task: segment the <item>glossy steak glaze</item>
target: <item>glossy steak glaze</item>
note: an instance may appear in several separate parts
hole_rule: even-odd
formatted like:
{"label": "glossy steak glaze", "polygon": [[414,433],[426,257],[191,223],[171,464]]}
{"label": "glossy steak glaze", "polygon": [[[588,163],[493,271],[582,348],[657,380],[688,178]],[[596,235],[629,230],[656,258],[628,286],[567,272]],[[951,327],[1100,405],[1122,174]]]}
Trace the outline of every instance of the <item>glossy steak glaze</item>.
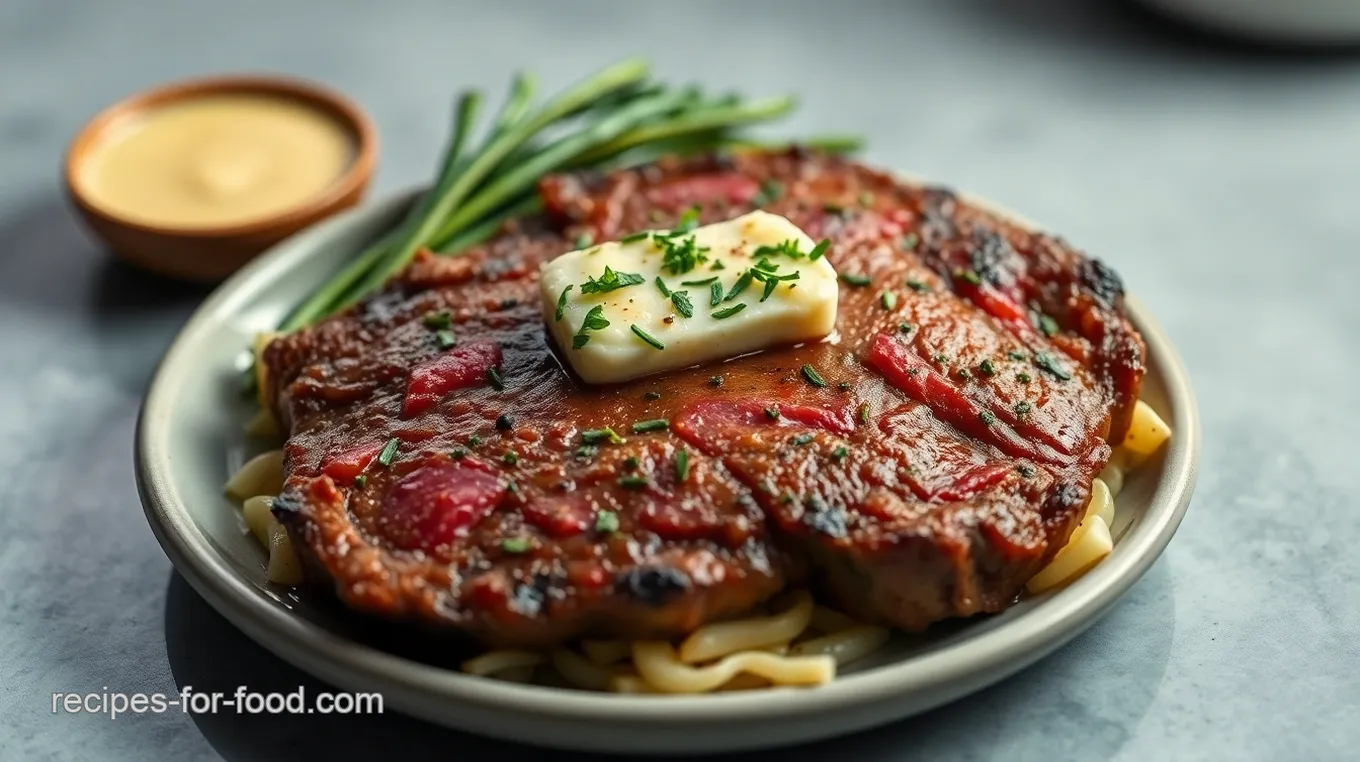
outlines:
{"label": "glossy steak glaze", "polygon": [[[491,242],[454,259],[423,255],[387,289],[345,314],[272,343],[264,353],[273,408],[289,428],[287,488],[275,512],[349,607],[390,617],[448,625],[493,645],[540,646],[579,636],[672,636],[714,619],[740,615],[786,586],[809,580],[856,617],[917,630],[943,618],[1002,610],[1066,539],[1084,510],[1092,479],[1127,426],[1143,373],[1141,340],[1122,314],[1122,287],[1114,272],[1050,237],[1018,229],[939,190],[908,185],[848,161],[795,151],[668,162],[606,176],[548,177],[541,186],[548,213],[512,226]],[[763,206],[833,244],[827,255],[843,277],[837,334],[820,343],[784,348],[614,386],[588,387],[573,377],[545,336],[537,301],[537,267],[588,234],[598,241],[672,224],[695,203],[705,224]],[[627,441],[584,443],[583,432],[610,427]],[[631,423],[668,420],[670,429],[634,435]],[[400,442],[389,466],[378,461],[391,438]],[[446,310],[456,346],[438,334]],[[814,367],[826,386],[810,383],[802,366]]]}

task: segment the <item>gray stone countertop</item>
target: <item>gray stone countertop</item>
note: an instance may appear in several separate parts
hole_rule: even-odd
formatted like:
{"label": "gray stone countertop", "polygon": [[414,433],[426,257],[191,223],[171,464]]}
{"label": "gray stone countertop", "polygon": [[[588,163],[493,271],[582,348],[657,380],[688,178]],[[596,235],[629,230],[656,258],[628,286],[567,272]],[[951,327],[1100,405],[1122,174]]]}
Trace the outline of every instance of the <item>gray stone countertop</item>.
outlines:
{"label": "gray stone countertop", "polygon": [[663,75],[756,93],[798,92],[804,105],[787,132],[863,131],[871,162],[940,179],[1016,207],[1114,265],[1180,346],[1199,394],[1205,438],[1200,482],[1189,514],[1167,553],[1108,617],[1058,653],[1000,685],[927,715],[859,735],[784,752],[785,759],[1105,760],[1352,760],[1360,738],[1360,473],[1352,430],[1360,364],[1360,58],[1254,53],[1184,36],[1104,0],[609,3],[601,2],[85,2],[6,0],[0,10],[0,536],[0,759],[173,759],[354,758],[365,754],[465,760],[568,757],[449,732],[395,715],[360,718],[161,714],[110,718],[52,714],[53,691],[173,691],[176,686],[287,688],[319,685],[246,639],[177,578],[144,522],[132,479],[132,430],[141,395],[160,353],[204,294],[114,265],[78,225],[60,193],[59,166],[65,143],[98,108],[154,82],[222,70],[274,70],[318,79],[353,95],[374,114],[384,140],[379,195],[425,180],[445,134],[450,92],[473,83],[501,93],[514,67],[532,68],[553,88],[626,54],[648,54]]}

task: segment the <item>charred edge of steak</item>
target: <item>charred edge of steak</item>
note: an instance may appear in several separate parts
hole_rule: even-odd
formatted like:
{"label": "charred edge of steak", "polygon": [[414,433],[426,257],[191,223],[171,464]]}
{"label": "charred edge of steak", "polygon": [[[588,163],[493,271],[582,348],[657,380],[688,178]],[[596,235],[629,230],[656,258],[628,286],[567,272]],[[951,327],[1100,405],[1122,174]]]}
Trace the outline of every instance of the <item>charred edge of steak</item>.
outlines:
{"label": "charred edge of steak", "polygon": [[663,606],[671,602],[690,589],[692,584],[689,576],[682,571],[668,566],[650,566],[630,569],[619,576],[616,582],[616,589],[638,601],[651,606]]}

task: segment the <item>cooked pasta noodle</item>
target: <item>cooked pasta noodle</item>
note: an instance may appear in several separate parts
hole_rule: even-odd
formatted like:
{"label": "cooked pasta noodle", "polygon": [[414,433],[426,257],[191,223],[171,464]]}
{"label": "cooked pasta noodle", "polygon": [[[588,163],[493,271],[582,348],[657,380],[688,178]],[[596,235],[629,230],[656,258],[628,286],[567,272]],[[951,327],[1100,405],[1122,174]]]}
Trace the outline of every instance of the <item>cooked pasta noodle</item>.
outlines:
{"label": "cooked pasta noodle", "polygon": [[1098,476],[1099,480],[1105,483],[1112,499],[1117,497],[1122,490],[1124,479],[1124,469],[1113,461],[1105,466]]}
{"label": "cooked pasta noodle", "polygon": [[835,632],[853,627],[857,624],[853,619],[835,610],[822,606],[814,606],[810,623],[812,628],[818,632],[827,633]]}
{"label": "cooked pasta noodle", "polygon": [[691,664],[707,661],[737,652],[788,642],[806,629],[811,619],[813,604],[811,597],[806,591],[799,591],[793,605],[782,613],[768,617],[752,618],[706,625],[691,633],[680,645],[678,653],[680,661]]}
{"label": "cooked pasta noodle", "polygon": [[637,675],[630,675],[626,674],[616,676],[611,679],[610,688],[612,692],[624,694],[656,694],[660,692],[650,686],[644,679]]}
{"label": "cooked pasta noodle", "polygon": [[743,673],[737,675],[714,690],[718,692],[752,690],[760,689],[770,687],[771,683],[768,679],[749,673]]}
{"label": "cooked pasta noodle", "polygon": [[497,675],[506,671],[528,667],[532,668],[547,662],[547,658],[542,654],[528,651],[508,650],[497,650],[486,652],[463,663],[462,670],[467,673],[482,676]]}
{"label": "cooked pasta noodle", "polygon": [[290,536],[282,525],[275,521],[271,524],[268,544],[269,560],[267,567],[267,577],[273,583],[292,586],[302,583],[302,567],[293,547]]}
{"label": "cooked pasta noodle", "polygon": [[1093,480],[1090,501],[1088,505],[1088,514],[1093,513],[1104,521],[1107,526],[1113,526],[1115,515],[1115,505],[1108,485],[1102,480],[1098,478]]}
{"label": "cooked pasta noodle", "polygon": [[1128,454],[1128,462],[1130,466],[1137,466],[1157,451],[1171,436],[1171,429],[1152,408],[1140,399],[1136,402],[1129,430],[1120,448]]}
{"label": "cooked pasta noodle", "polygon": [[271,411],[265,407],[260,407],[244,427],[245,433],[251,436],[260,437],[276,437],[279,433],[279,428],[277,420]]}
{"label": "cooked pasta noodle", "polygon": [[584,639],[580,644],[581,652],[595,664],[606,665],[614,664],[628,659],[631,653],[631,645],[628,641],[620,640],[602,640]]}
{"label": "cooked pasta noodle", "polygon": [[283,488],[283,451],[275,450],[255,456],[238,469],[226,483],[225,488],[227,495],[240,502],[257,495],[277,495]]}
{"label": "cooked pasta noodle", "polygon": [[793,656],[826,655],[832,657],[838,666],[843,665],[864,657],[883,646],[891,635],[886,627],[860,625],[798,643],[790,647],[789,654]]}
{"label": "cooked pasta noodle", "polygon": [[551,654],[552,664],[559,674],[573,685],[584,689],[601,691],[608,690],[614,673],[609,667],[597,664],[567,648],[557,648]]}
{"label": "cooked pasta noodle", "polygon": [[836,676],[836,662],[831,656],[782,656],[756,651],[749,651],[732,654],[710,665],[694,666],[681,662],[673,646],[665,641],[638,641],[633,643],[633,662],[639,673],[652,687],[666,693],[701,693],[711,691],[726,683],[738,674],[749,673],[763,677],[776,685],[817,685],[829,682]]}
{"label": "cooked pasta noodle", "polygon": [[270,527],[276,521],[272,515],[271,510],[273,498],[268,496],[256,496],[245,501],[242,510],[244,519],[249,530],[263,546],[268,546],[270,535]]}
{"label": "cooked pasta noodle", "polygon": [[272,340],[281,334],[273,332],[262,332],[256,334],[254,342],[254,367],[258,405],[265,410],[269,407],[266,396],[268,387],[267,382],[267,366],[263,359],[264,350]]}
{"label": "cooked pasta noodle", "polygon": [[1028,581],[1026,588],[1031,593],[1038,593],[1075,579],[1100,561],[1113,550],[1112,539],[1105,521],[1098,516],[1089,513],[1067,543],[1047,566]]}
{"label": "cooked pasta noodle", "polygon": [[242,510],[243,518],[249,531],[268,551],[266,575],[270,582],[283,585],[296,585],[302,582],[302,566],[286,530],[273,516],[271,510],[273,499],[282,489],[283,479],[282,469],[283,453],[277,450],[264,453],[253,458],[240,468],[227,482],[225,490],[228,495],[243,501]]}

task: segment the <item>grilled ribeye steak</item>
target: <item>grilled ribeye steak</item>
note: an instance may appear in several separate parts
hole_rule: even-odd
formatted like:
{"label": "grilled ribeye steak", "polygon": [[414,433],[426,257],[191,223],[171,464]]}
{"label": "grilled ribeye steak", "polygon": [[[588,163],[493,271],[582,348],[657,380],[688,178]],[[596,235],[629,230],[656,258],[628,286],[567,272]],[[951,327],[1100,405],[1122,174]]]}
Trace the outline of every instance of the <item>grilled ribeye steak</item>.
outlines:
{"label": "grilled ribeye steak", "polygon": [[[275,509],[310,562],[351,608],[383,616],[446,625],[498,646],[540,646],[587,634],[642,637],[679,635],[705,622],[741,614],[788,585],[811,580],[849,614],[914,630],[945,618],[1002,610],[1063,543],[1082,516],[1092,480],[1127,427],[1143,376],[1143,343],[1123,314],[1121,284],[1113,271],[1049,236],[1022,229],[939,189],[916,187],[844,159],[794,151],[668,161],[607,175],[553,176],[541,182],[546,213],[511,225],[487,244],[452,259],[423,254],[387,288],[343,314],[271,343],[264,354],[271,404],[288,429],[286,491]],[[546,336],[537,302],[537,268],[587,234],[596,242],[671,225],[696,204],[706,225],[759,207],[786,216],[816,239],[830,238],[829,259],[843,278],[835,338],[609,386],[589,387],[574,377]],[[667,419],[669,429],[633,434],[632,422]]]}

